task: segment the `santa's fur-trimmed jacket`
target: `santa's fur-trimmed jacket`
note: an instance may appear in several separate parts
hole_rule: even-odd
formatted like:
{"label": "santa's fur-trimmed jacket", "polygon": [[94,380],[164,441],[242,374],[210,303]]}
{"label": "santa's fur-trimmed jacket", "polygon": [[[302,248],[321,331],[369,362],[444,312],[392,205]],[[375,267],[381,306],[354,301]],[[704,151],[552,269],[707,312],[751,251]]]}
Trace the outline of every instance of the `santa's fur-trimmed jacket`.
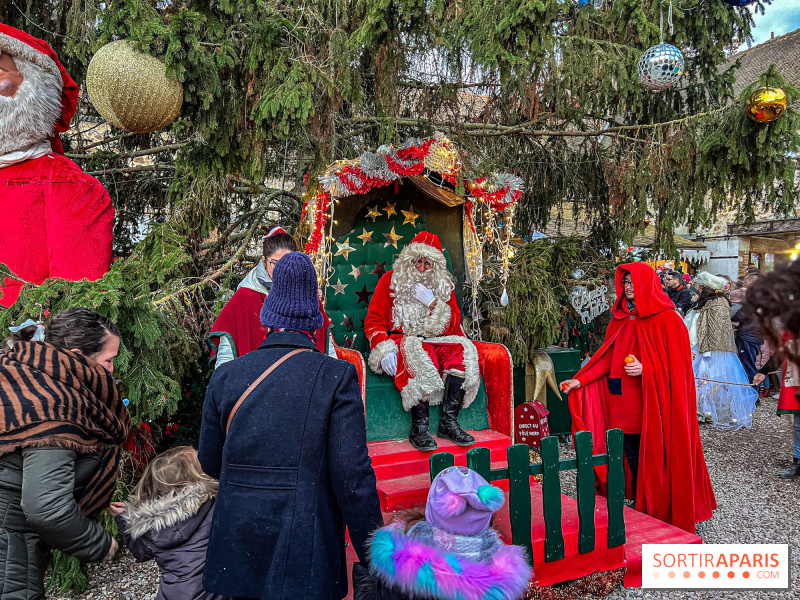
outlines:
{"label": "santa's fur-trimmed jacket", "polygon": [[403,327],[395,322],[395,295],[392,285],[395,271],[389,271],[382,276],[377,285],[364,320],[365,333],[370,343],[369,367],[377,374],[383,374],[381,360],[392,352],[397,353],[397,370],[394,381],[401,392],[403,408],[407,411],[423,400],[433,406],[441,403],[444,391],[442,378],[425,350],[423,343],[461,344],[465,369],[463,388],[466,392],[463,408],[468,407],[476,397],[480,383],[480,375],[477,349],[465,335],[461,325],[461,313],[458,307],[455,295],[451,290],[449,301],[438,304],[428,317],[418,324],[419,333],[411,336]]}
{"label": "santa's fur-trimmed jacket", "polygon": [[216,491],[202,482],[183,487],[167,495],[151,499],[138,504],[126,503],[126,511],[116,518],[118,528],[122,532],[125,544],[140,563],[154,558],[160,569],[160,584],[156,600],[225,600],[225,597],[204,591],[202,581],[214,507]]}
{"label": "santa's fur-trimmed jacket", "polygon": [[370,543],[371,573],[394,593],[400,592],[407,598],[433,600],[515,600],[522,597],[533,574],[526,560],[522,547],[504,545],[494,530],[490,529],[475,536],[461,536],[449,534],[422,520],[406,532],[397,524],[388,525],[375,531]]}

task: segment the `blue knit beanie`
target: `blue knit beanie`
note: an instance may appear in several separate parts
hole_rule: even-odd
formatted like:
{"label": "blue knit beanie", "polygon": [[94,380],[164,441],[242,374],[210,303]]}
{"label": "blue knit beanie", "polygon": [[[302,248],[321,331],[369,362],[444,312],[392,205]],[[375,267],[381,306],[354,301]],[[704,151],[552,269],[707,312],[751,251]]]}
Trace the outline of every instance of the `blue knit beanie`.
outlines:
{"label": "blue knit beanie", "polygon": [[311,332],[320,328],[324,322],[319,307],[317,276],[313,264],[307,255],[301,252],[291,252],[280,259],[274,269],[272,287],[260,313],[261,322],[266,327],[274,329],[286,329]]}

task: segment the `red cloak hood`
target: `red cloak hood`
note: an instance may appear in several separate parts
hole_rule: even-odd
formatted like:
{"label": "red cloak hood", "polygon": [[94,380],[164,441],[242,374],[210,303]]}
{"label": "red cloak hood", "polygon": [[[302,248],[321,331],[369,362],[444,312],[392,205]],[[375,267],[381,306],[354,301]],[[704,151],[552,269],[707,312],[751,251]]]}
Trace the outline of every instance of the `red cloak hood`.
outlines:
{"label": "red cloak hood", "polygon": [[[610,349],[625,323],[635,326],[643,370],[641,378],[643,402],[640,456],[636,509],[692,533],[696,523],[711,518],[716,502],[703,454],[696,414],[696,392],[687,330],[668,297],[663,291],[654,270],[644,263],[629,263],[617,267],[615,281],[618,298],[612,310],[613,318],[608,327],[603,345],[577,375],[581,375]],[[569,394],[569,404],[573,419],[573,431],[592,430],[596,452],[606,452],[605,434],[609,420],[609,407],[614,398],[609,392],[607,375]],[[630,320],[631,313],[622,289],[622,279],[629,272],[634,285],[635,319]],[[597,468],[599,487],[604,487],[606,471]]]}
{"label": "red cloak hood", "polygon": [[631,314],[628,308],[627,301],[623,289],[623,280],[626,274],[630,273],[634,288],[636,309],[640,318],[645,318],[666,310],[674,311],[674,305],[663,289],[659,279],[653,269],[648,264],[637,262],[618,265],[615,274],[615,286],[617,299],[612,310],[615,319],[625,319]]}

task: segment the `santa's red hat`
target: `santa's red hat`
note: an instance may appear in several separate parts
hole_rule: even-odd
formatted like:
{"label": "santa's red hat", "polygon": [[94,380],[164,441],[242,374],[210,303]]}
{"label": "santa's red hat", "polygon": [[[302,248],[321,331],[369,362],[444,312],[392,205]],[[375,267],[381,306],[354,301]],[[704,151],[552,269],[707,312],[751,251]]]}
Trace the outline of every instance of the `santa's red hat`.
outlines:
{"label": "santa's red hat", "polygon": [[13,27],[0,23],[0,51],[28,61],[62,80],[61,99],[62,112],[55,125],[54,134],[50,139],[53,150],[63,154],[63,148],[57,134],[67,131],[77,108],[77,102],[80,89],[61,64],[55,51],[44,41]]}
{"label": "santa's red hat", "polygon": [[410,243],[414,243],[423,244],[430,246],[436,249],[440,252],[443,252],[443,249],[439,239],[438,235],[435,234],[428,231],[421,231],[414,237]]}
{"label": "santa's red hat", "polygon": [[442,266],[446,266],[446,261],[441,243],[437,235],[428,231],[421,231],[404,247],[399,257],[413,259],[426,258],[432,262],[438,263]]}

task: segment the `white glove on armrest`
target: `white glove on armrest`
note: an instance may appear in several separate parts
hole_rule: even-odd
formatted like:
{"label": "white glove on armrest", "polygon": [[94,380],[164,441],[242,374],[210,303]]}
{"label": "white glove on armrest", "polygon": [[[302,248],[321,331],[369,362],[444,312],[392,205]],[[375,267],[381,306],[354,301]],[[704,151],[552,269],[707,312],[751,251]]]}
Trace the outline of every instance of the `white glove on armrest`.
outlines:
{"label": "white glove on armrest", "polygon": [[386,355],[381,361],[381,367],[385,373],[394,377],[397,371],[397,353],[393,352]]}
{"label": "white glove on armrest", "polygon": [[431,290],[420,283],[415,284],[414,296],[417,300],[427,307],[429,307],[435,300],[435,296]]}

